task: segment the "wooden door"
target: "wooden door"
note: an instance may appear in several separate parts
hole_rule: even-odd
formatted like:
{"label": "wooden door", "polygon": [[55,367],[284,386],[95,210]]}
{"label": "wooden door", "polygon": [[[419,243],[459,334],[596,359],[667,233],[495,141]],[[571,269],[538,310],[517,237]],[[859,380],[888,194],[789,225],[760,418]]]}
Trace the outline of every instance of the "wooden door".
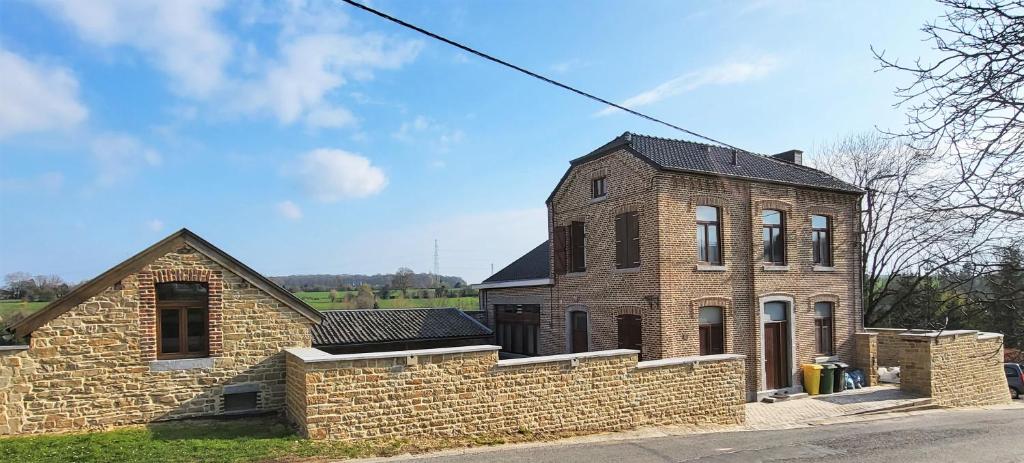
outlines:
{"label": "wooden door", "polygon": [[787,364],[788,330],[788,322],[769,322],[764,324],[764,340],[766,384],[767,389],[779,389],[789,386],[789,376]]}
{"label": "wooden door", "polygon": [[571,353],[586,352],[589,350],[589,342],[587,312],[575,311],[570,313],[570,321]]}
{"label": "wooden door", "polygon": [[618,318],[618,348],[623,349],[627,349],[642,350],[642,320],[640,315],[620,315]]}

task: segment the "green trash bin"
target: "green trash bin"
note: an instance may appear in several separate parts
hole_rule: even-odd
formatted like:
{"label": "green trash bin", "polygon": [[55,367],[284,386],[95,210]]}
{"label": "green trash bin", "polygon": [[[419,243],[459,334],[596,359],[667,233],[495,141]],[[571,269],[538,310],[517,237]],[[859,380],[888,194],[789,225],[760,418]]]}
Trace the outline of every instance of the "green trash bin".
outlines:
{"label": "green trash bin", "polygon": [[834,392],[842,392],[846,390],[845,375],[846,371],[849,365],[841,362],[836,362],[833,364],[837,368],[833,371],[835,371],[833,388]]}
{"label": "green trash bin", "polygon": [[833,393],[834,379],[836,366],[833,364],[823,364],[822,373],[819,390],[821,394],[829,394]]}

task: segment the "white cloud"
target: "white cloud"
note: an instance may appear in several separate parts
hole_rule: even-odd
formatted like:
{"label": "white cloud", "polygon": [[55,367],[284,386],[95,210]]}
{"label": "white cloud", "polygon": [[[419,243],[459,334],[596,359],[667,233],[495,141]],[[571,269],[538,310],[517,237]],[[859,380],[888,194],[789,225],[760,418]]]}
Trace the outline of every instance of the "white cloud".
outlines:
{"label": "white cloud", "polygon": [[581,68],[586,66],[586,63],[582,60],[578,58],[573,58],[555,64],[551,66],[552,71],[559,74],[564,74]]}
{"label": "white cloud", "polygon": [[[633,109],[653,104],[677,95],[695,90],[704,86],[737,84],[758,79],[776,70],[779,66],[779,60],[772,56],[765,56],[753,61],[734,61],[689,72],[661,84],[649,90],[626,99],[620,105]],[[594,115],[605,116],[621,111],[615,108],[608,107],[599,111]]]}
{"label": "white cloud", "polygon": [[239,108],[246,112],[270,112],[283,124],[290,124],[302,119],[312,127],[337,127],[351,125],[355,120],[351,113],[326,101],[329,94],[347,83],[347,79],[370,79],[374,69],[397,69],[415,58],[422,46],[421,42],[396,42],[377,35],[350,36],[339,34],[317,34],[290,38],[281,47],[280,57],[268,65],[261,79],[240,85],[240,93],[237,97]]}
{"label": "white cloud", "polygon": [[26,132],[68,129],[87,119],[88,110],[78,99],[78,82],[70,70],[62,67],[31,62],[11,52],[0,48],[0,118],[0,139],[14,134]]}
{"label": "white cloud", "polygon": [[146,222],[146,227],[150,230],[154,232],[158,232],[164,229],[165,225],[164,222],[158,219],[153,219]]}
{"label": "white cloud", "polygon": [[91,144],[91,151],[99,171],[96,183],[102,187],[111,187],[129,178],[142,168],[158,166],[162,161],[161,155],[155,150],[144,145],[134,138],[130,136],[118,134],[106,134],[95,137]]}
{"label": "white cloud", "polygon": [[0,191],[22,192],[33,193],[43,192],[54,193],[58,192],[64,186],[64,175],[59,172],[48,172],[27,178],[12,178],[0,179]]}
{"label": "white cloud", "polygon": [[366,197],[376,194],[385,188],[388,180],[383,170],[373,165],[368,158],[341,150],[321,148],[309,152],[299,158],[295,164],[286,168],[286,172],[301,183],[309,195],[322,202],[334,202],[345,199]]}
{"label": "white cloud", "polygon": [[402,123],[398,130],[391,134],[394,139],[407,143],[413,143],[425,145],[439,152],[448,152],[451,147],[464,141],[465,133],[460,129],[451,129],[424,116],[418,115],[411,120]]}
{"label": "white cloud", "polygon": [[301,208],[293,202],[289,200],[285,200],[277,203],[276,206],[277,212],[283,217],[290,220],[298,220],[302,218],[303,214]]}
{"label": "white cloud", "polygon": [[72,25],[82,39],[103,47],[128,46],[139,50],[160,69],[174,78],[172,87],[187,96],[207,97],[225,83],[225,68],[232,54],[232,41],[218,29],[215,16],[225,4],[220,0],[94,0],[90,1],[68,0],[39,0],[53,15]]}

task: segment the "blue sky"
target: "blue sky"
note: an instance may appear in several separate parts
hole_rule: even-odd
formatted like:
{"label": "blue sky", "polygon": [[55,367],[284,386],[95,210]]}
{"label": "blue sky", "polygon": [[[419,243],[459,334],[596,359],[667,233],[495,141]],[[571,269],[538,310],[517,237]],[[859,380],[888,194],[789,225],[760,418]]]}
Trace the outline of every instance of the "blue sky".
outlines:
{"label": "blue sky", "polygon": [[[440,240],[441,271],[476,283],[546,238],[544,201],[570,161],[627,130],[677,138],[680,134],[535,81],[332,1],[287,2],[7,0],[0,15],[0,272],[52,273],[74,281],[90,278],[181,227],[188,227],[265,274],[390,272],[402,265],[424,272],[432,267],[433,239]],[[845,134],[903,123],[892,92],[903,76],[878,72],[869,45],[908,60],[928,52],[917,29],[941,12],[930,2],[757,1],[711,2],[377,1],[373,6],[516,63],[745,149],[768,154],[794,148],[807,151]]]}

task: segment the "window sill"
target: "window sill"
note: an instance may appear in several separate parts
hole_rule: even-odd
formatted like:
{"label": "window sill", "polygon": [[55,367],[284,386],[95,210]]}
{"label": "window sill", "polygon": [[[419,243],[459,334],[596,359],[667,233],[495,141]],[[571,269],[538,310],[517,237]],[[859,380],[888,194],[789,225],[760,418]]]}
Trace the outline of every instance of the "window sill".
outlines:
{"label": "window sill", "polygon": [[763,271],[773,271],[778,272],[785,271],[789,271],[789,267],[790,266],[786,265],[763,264]]}
{"label": "window sill", "polygon": [[613,274],[614,273],[623,273],[627,274],[632,273],[638,273],[641,271],[641,267],[637,266],[639,267],[620,268],[616,268],[612,269]]}
{"label": "window sill", "polygon": [[827,266],[815,265],[812,267],[812,271],[819,272],[834,272],[836,267],[832,266]]}
{"label": "window sill", "polygon": [[149,362],[150,372],[172,371],[193,370],[209,370],[214,368],[214,364],[215,358],[211,357],[203,358],[174,359],[160,360],[156,360]]}
{"label": "window sill", "polygon": [[592,197],[590,201],[591,204],[596,203],[598,203],[604,201],[608,198],[607,194],[599,197]]}
{"label": "window sill", "polygon": [[727,271],[727,267],[724,265],[717,265],[701,264],[697,264],[695,270],[701,272],[723,272]]}

